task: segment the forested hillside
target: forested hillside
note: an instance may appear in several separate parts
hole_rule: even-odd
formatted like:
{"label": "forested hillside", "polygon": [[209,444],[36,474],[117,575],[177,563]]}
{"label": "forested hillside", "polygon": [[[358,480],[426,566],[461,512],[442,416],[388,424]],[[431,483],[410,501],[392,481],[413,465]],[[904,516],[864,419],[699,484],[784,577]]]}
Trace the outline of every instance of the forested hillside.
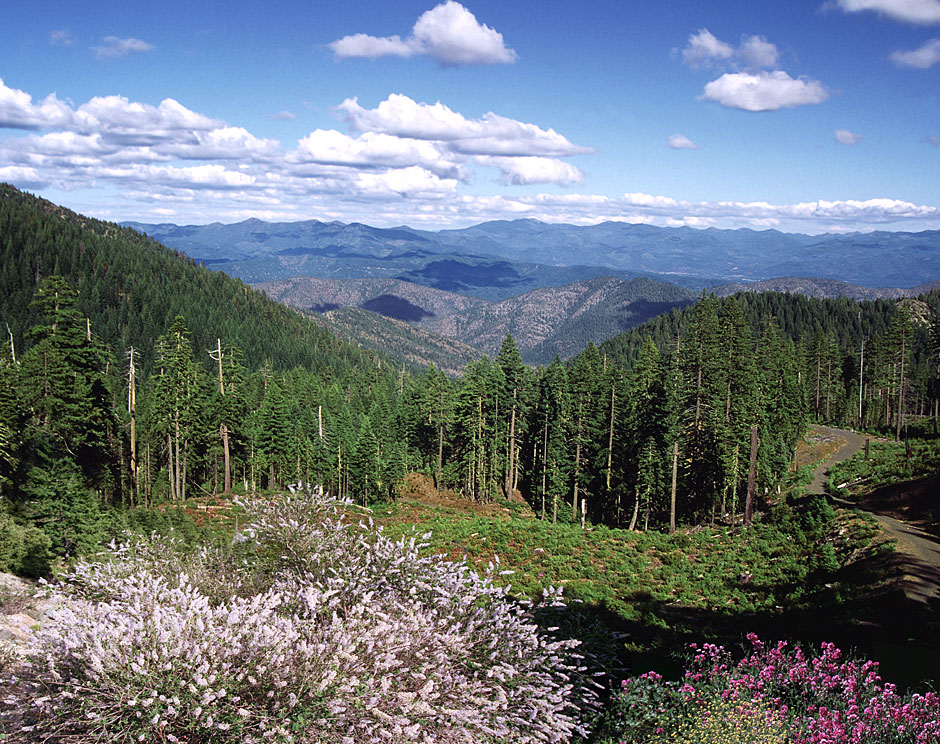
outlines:
{"label": "forested hillside", "polygon": [[214,274],[151,241],[7,189],[2,204],[4,315],[12,330],[0,356],[0,471],[5,529],[17,532],[20,547],[0,559],[25,571],[32,551],[46,557],[82,552],[121,522],[126,506],[181,502],[191,495],[274,489],[300,479],[365,504],[394,497],[405,472],[422,470],[437,482],[479,502],[522,497],[545,519],[666,530],[718,520],[748,520],[789,477],[795,447],[810,420],[857,424],[860,378],[863,425],[889,428],[899,438],[908,424],[937,410],[936,298],[860,303],[775,294],[703,299],[600,346],[589,345],[565,365],[558,359],[536,370],[525,365],[513,337],[505,336],[495,357],[470,362],[462,378],[453,380],[433,366],[417,377],[345,343],[224,274]]}
{"label": "forested hillside", "polygon": [[134,346],[140,356],[140,367],[149,372],[155,357],[155,342],[179,314],[185,315],[193,344],[201,359],[218,338],[239,345],[250,369],[269,361],[278,370],[298,366],[336,373],[349,364],[376,363],[376,356],[355,351],[348,344],[338,343],[334,336],[225,274],[200,268],[194,261],[130,229],[85,217],[0,183],[0,319],[8,325],[16,348],[23,346],[27,330],[41,321],[41,310],[30,303],[42,278],[52,275],[62,276],[76,291],[76,312],[89,320],[94,337],[122,352]]}
{"label": "forested hillside", "polygon": [[[772,317],[786,338],[796,346],[800,375],[807,390],[807,404],[812,416],[819,422],[865,427],[894,427],[897,436],[903,423],[930,414],[937,417],[940,392],[938,385],[940,342],[940,292],[930,292],[913,299],[860,301],[846,299],[818,299],[783,293],[741,294],[730,298],[739,305],[752,332],[756,332]],[[648,338],[664,351],[674,347],[693,322],[694,311],[687,309],[670,312],[600,345],[601,353],[615,363],[634,364]]]}
{"label": "forested hillside", "polygon": [[389,494],[395,475],[368,468],[386,442],[384,461],[404,470],[394,429],[371,425],[394,406],[394,390],[401,384],[398,368],[337,338],[313,322],[226,275],[210,271],[132,231],[81,216],[4,186],[0,193],[0,317],[8,334],[0,350],[0,523],[0,567],[41,574],[49,557],[87,552],[103,536],[121,527],[127,508],[233,489],[250,490],[298,480],[321,483],[336,493]]}

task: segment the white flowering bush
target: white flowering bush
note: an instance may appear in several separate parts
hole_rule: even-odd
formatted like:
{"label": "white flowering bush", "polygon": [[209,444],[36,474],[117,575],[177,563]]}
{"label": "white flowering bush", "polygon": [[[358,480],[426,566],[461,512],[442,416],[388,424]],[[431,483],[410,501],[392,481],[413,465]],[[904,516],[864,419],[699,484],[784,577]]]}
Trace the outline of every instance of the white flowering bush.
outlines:
{"label": "white flowering bush", "polygon": [[[462,564],[422,555],[416,538],[391,541],[368,521],[351,522],[349,506],[316,494],[245,503],[248,521],[233,551],[205,550],[187,554],[158,539],[113,548],[106,560],[79,564],[57,588],[69,598],[37,637],[29,672],[9,681],[6,707],[28,712],[11,735],[26,741],[311,742],[563,742],[586,733],[581,717],[596,710],[596,697],[573,650],[578,642],[554,640],[533,622],[531,609]],[[558,603],[557,594],[546,592],[546,602]]]}

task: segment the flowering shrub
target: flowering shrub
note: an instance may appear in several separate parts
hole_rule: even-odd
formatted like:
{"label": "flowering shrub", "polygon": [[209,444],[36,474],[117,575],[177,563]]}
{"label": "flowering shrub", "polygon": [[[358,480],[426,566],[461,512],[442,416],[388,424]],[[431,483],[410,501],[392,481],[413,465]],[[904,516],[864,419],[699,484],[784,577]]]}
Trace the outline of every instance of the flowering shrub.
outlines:
{"label": "flowering shrub", "polygon": [[[16,681],[6,704],[30,708],[25,735],[49,741],[288,742],[561,742],[585,731],[580,714],[596,709],[596,698],[573,650],[578,642],[551,640],[532,622],[532,607],[515,602],[488,578],[437,557],[421,557],[415,536],[392,542],[367,522],[351,523],[348,506],[317,494],[246,503],[248,521],[234,549],[181,552],[169,541],[155,539],[113,548],[104,561],[80,563],[57,588],[69,598],[37,638],[30,672]],[[557,592],[546,592],[545,602],[558,603]]]}
{"label": "flowering shrub", "polygon": [[935,693],[899,695],[894,685],[883,682],[877,672],[877,662],[846,660],[832,643],[823,644],[819,656],[807,657],[799,646],[791,649],[783,641],[770,648],[750,633],[751,653],[735,664],[724,648],[710,644],[693,645],[691,664],[679,682],[665,682],[654,671],[625,681],[601,724],[606,741],[647,743],[672,742],[789,742],[793,744],[924,744],[940,742],[940,697]]}

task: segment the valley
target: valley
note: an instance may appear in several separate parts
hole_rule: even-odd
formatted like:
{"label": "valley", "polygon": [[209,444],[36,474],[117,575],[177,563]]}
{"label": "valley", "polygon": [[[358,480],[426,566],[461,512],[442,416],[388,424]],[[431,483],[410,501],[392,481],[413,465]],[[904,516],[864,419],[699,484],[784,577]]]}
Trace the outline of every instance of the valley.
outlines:
{"label": "valley", "polygon": [[[936,478],[936,346],[940,293],[873,292],[877,299],[853,299],[863,288],[822,280],[783,279],[719,297],[647,278],[596,277],[495,300],[388,277],[295,277],[252,286],[126,228],[89,218],[6,186],[0,190],[0,315],[10,330],[0,357],[0,570],[32,578],[58,576],[62,607],[51,615],[23,596],[0,597],[0,606],[37,611],[53,669],[74,663],[56,653],[61,634],[79,633],[81,647],[146,646],[161,630],[152,618],[200,616],[179,639],[177,660],[215,648],[204,663],[265,668],[275,646],[257,641],[256,628],[317,636],[339,677],[322,676],[302,645],[275,676],[231,678],[223,690],[259,701],[233,713],[221,696],[201,705],[217,720],[268,726],[277,717],[309,732],[311,717],[384,731],[385,719],[347,710],[361,666],[399,653],[387,634],[388,608],[419,654],[432,653],[422,640],[463,632],[485,667],[507,649],[558,643],[506,683],[564,690],[542,714],[590,742],[624,741],[632,703],[619,684],[650,668],[678,675],[671,653],[691,643],[741,644],[742,637],[792,638],[808,649],[824,640],[882,658],[890,678],[914,689],[935,670],[937,609],[905,547],[852,505],[861,492],[812,486],[812,470],[840,461],[837,438],[808,435],[811,426],[851,427],[881,438],[871,460],[836,463],[831,480],[924,491]],[[80,718],[69,701],[85,699],[124,722],[113,693],[76,669],[86,693],[56,686],[58,704],[30,706],[29,676],[47,674],[22,656],[25,619],[13,618],[16,643],[0,647],[0,667],[15,695],[0,703],[0,723],[103,737],[111,720]],[[160,691],[188,667],[167,657],[142,678],[119,652],[105,661],[90,650],[75,663],[99,665],[142,701],[141,681]],[[377,674],[373,683],[411,696],[431,679],[445,701],[460,695],[444,679],[406,664],[414,678]],[[159,708],[160,720],[194,738],[206,727],[191,696]],[[473,715],[489,716],[506,690],[495,682]],[[463,676],[467,662],[450,645],[438,665]],[[133,542],[99,565],[94,553],[129,533]],[[292,698],[266,694],[280,684],[297,694],[299,713],[272,707]],[[486,632],[476,626],[458,607],[486,609]],[[603,689],[569,682],[602,672]],[[937,517],[924,500],[917,502],[928,529]],[[161,730],[132,718],[122,731]],[[531,731],[522,713],[506,734]],[[390,696],[387,715],[412,709]],[[571,671],[576,643],[587,669]],[[335,613],[358,619],[353,636]],[[283,597],[305,596],[306,610]],[[323,685],[325,697],[302,692]],[[921,698],[903,697],[911,711]]]}

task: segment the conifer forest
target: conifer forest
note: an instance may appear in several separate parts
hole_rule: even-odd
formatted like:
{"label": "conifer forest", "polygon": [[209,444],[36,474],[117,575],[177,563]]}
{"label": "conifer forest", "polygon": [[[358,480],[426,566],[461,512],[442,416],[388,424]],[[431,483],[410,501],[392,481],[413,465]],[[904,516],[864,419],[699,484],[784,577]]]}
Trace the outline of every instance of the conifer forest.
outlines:
{"label": "conifer forest", "polygon": [[[936,419],[938,403],[938,295],[901,302],[826,300],[770,293],[717,298],[704,293],[698,303],[539,369],[524,365],[510,335],[495,357],[470,363],[461,378],[451,379],[435,369],[412,370],[339,341],[311,322],[219,272],[211,272],[127,229],[79,217],[5,187],[0,206],[0,310],[7,337],[0,353],[0,478],[17,521],[42,530],[51,556],[71,556],[95,543],[104,522],[123,509],[184,501],[188,496],[278,489],[289,483],[308,483],[365,505],[391,499],[408,471],[427,472],[436,484],[480,503],[521,496],[542,519],[669,531],[759,509],[792,465],[796,444],[810,421],[884,430],[900,440],[912,424]],[[754,503],[746,505],[753,430],[756,434]]]}
{"label": "conifer forest", "polygon": [[[940,455],[940,294],[862,302],[777,293],[709,294],[577,354],[539,367],[524,364],[512,335],[454,378],[434,367],[417,368],[334,337],[315,320],[132,230],[87,218],[3,185],[0,198],[0,571],[58,583],[31,662],[0,645],[0,673],[11,691],[0,703],[0,741],[444,741],[595,742],[736,741],[875,742],[936,742],[939,702],[935,694],[896,690],[830,642],[817,656],[799,646],[837,623],[864,650],[885,641],[884,617],[929,661],[933,615],[891,610],[889,548],[872,518],[850,508],[869,488],[895,482],[934,483]],[[864,432],[875,447],[832,471],[829,496],[802,494],[816,460],[806,459],[816,424]],[[683,683],[633,666],[685,651]],[[880,705],[890,725],[839,717],[860,705]],[[764,645],[754,630],[795,637],[796,647]],[[689,639],[740,640],[748,632],[745,654]],[[831,701],[814,680],[823,675],[846,694]]]}

